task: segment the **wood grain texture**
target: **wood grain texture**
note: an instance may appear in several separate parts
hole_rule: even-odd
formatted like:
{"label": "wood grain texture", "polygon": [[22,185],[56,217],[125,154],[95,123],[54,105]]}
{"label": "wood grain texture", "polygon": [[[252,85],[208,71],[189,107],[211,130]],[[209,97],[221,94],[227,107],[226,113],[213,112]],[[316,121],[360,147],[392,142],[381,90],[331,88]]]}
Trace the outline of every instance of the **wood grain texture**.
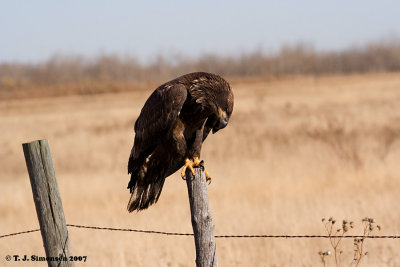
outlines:
{"label": "wood grain texture", "polygon": [[201,168],[195,168],[195,174],[194,178],[192,174],[188,169],[186,172],[186,179],[188,190],[189,199],[191,215],[191,220],[194,234],[196,251],[196,267],[202,267],[217,266],[216,244],[214,234],[214,226],[210,209],[207,189],[207,185],[204,170]]}
{"label": "wood grain texture", "polygon": [[56,179],[48,141],[46,140],[39,140],[23,144],[23,149],[30,179],[33,197],[39,222],[46,255],[46,257],[62,257],[63,261],[51,260],[47,261],[48,266],[74,266],[73,262],[68,260],[72,253],[71,252],[69,238],[60,196]]}

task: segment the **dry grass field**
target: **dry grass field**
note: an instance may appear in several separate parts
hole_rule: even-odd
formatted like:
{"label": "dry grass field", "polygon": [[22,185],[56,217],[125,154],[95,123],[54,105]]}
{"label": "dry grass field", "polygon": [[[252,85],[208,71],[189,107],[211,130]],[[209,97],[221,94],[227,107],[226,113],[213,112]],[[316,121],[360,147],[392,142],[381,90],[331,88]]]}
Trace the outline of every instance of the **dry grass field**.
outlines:
{"label": "dry grass field", "polygon": [[[320,218],[333,216],[339,220],[348,219],[355,221],[355,228],[349,234],[361,234],[361,219],[366,216],[374,218],[383,227],[379,234],[400,234],[400,114],[400,73],[386,74],[286,78],[264,81],[258,80],[234,81],[235,105],[231,121],[227,128],[208,138],[203,146],[202,157],[213,178],[212,184],[208,187],[216,234],[326,234]],[[159,202],[144,212],[129,214],[125,209],[130,195],[126,188],[129,178],[126,172],[127,161],[133,141],[133,124],[152,88],[139,92],[0,101],[0,234],[39,228],[22,150],[21,143],[39,139],[49,139],[67,223],[74,224],[192,233],[186,185],[177,173],[168,178]],[[87,261],[76,266],[193,266],[195,257],[193,237],[155,235],[69,228],[73,253],[78,256],[87,256]],[[217,252],[220,266],[322,266],[318,254],[320,250],[331,250],[328,239],[217,239]],[[45,256],[40,232],[0,239],[0,266],[36,266],[35,263],[6,262],[4,256],[9,254]],[[366,240],[366,250],[370,253],[362,261],[362,266],[400,266],[400,240]],[[352,239],[343,241],[342,266],[348,266],[352,258]],[[331,255],[328,259],[329,266],[335,266]]]}

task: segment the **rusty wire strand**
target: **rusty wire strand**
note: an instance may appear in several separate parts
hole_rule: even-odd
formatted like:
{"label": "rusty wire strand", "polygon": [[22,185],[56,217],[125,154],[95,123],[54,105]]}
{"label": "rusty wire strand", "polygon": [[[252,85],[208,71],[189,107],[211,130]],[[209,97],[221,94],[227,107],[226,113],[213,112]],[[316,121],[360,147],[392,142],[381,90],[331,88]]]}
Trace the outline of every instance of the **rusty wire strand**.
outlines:
{"label": "rusty wire strand", "polygon": [[[193,234],[191,233],[165,232],[163,231],[145,230],[125,228],[100,227],[96,226],[88,226],[71,224],[67,224],[68,227],[80,228],[96,230],[119,231],[129,232],[133,232],[151,234],[165,235],[174,236],[193,236]],[[283,238],[287,239],[300,238],[330,238],[330,235],[276,235],[262,234],[260,235],[215,235],[215,238]],[[400,235],[375,235],[371,236],[351,235],[347,235],[342,238],[358,238],[381,239],[400,239]],[[40,231],[40,229],[31,230],[2,235],[0,235],[0,238],[2,238],[24,234]],[[337,237],[331,237],[332,238],[339,238]]]}

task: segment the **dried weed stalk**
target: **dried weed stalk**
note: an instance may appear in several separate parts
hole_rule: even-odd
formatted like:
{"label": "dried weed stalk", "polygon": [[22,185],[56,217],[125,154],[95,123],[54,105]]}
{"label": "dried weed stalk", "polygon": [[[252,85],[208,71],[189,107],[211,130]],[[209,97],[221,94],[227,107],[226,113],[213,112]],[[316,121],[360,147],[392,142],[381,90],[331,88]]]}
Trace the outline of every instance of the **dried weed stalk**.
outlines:
{"label": "dried weed stalk", "polygon": [[[332,216],[327,220],[323,217],[322,222],[329,237],[330,244],[333,249],[333,253],[336,267],[340,267],[342,261],[340,256],[343,254],[343,250],[340,249],[340,245],[344,237],[347,232],[354,228],[354,222],[347,220],[343,220],[341,226],[336,227],[336,221]],[[359,265],[361,261],[364,256],[368,255],[368,253],[365,249],[364,244],[367,237],[376,229],[381,230],[381,227],[375,223],[374,219],[366,217],[362,220],[363,232],[362,237],[353,239],[353,258],[349,265],[350,267],[354,266],[355,267]],[[327,257],[333,254],[329,251],[319,251],[319,255],[322,263],[324,267],[326,266],[327,262]]]}

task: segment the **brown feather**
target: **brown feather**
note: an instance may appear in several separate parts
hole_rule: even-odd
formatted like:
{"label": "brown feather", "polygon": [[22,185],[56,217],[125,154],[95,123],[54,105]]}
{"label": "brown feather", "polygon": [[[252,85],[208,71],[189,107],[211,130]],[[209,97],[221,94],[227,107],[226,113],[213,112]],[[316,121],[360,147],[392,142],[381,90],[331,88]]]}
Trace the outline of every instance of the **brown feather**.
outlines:
{"label": "brown feather", "polygon": [[128,163],[128,173],[132,175],[128,187],[132,195],[127,207],[129,211],[146,209],[157,201],[161,193],[164,182],[167,177],[182,167],[185,158],[191,158],[195,155],[200,156],[201,146],[210,131],[217,132],[222,121],[219,115],[219,108],[225,111],[227,124],[233,109],[233,94],[228,83],[224,79],[217,75],[201,72],[184,75],[162,85],[155,90],[146,101],[135,124],[135,140]]}

